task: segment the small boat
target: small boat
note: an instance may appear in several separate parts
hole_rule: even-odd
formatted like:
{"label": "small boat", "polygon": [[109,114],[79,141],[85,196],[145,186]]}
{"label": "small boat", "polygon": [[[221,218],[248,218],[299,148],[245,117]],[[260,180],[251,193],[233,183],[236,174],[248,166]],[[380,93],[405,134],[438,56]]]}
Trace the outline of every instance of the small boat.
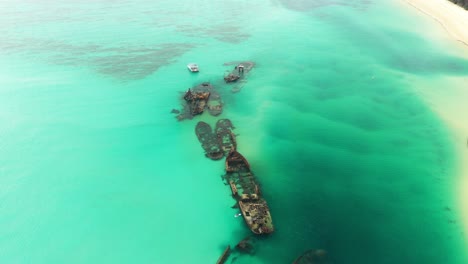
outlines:
{"label": "small boat", "polygon": [[199,68],[197,64],[193,63],[189,63],[187,66],[188,69],[192,72],[199,72]]}

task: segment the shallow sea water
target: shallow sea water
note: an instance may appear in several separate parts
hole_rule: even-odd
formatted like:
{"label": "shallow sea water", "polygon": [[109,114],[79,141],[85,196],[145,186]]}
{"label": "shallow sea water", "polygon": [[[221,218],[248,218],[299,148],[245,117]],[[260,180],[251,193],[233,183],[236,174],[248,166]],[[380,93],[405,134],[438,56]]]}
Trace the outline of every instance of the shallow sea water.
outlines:
{"label": "shallow sea water", "polygon": [[[239,150],[250,162],[270,206],[276,230],[271,236],[258,238],[254,255],[233,254],[228,263],[290,263],[306,249],[319,248],[326,250],[333,263],[467,263],[464,236],[455,205],[454,148],[445,126],[414,91],[410,77],[464,76],[468,74],[468,62],[442,44],[415,34],[415,28],[430,28],[427,21],[386,1],[225,1],[93,1],[0,1],[0,263],[214,263],[227,244],[232,246],[251,233],[230,207],[235,203],[220,177],[223,173],[223,163],[206,159],[194,133],[195,123],[201,120],[214,124],[217,119],[206,115],[178,123],[170,109],[180,108],[179,95],[186,89],[203,81],[210,81],[219,89],[225,102],[223,117],[231,119],[236,127]],[[224,62],[252,59],[257,64],[239,93],[233,94],[221,79],[227,68]],[[202,71],[191,75],[184,65],[197,61]]]}

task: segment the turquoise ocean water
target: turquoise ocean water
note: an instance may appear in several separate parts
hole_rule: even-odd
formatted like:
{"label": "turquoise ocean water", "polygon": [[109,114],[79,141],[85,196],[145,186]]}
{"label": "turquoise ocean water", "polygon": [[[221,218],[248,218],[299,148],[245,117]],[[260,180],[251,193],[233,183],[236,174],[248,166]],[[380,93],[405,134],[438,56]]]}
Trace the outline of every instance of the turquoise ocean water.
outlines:
{"label": "turquoise ocean water", "polygon": [[[303,252],[312,248],[325,249],[333,263],[467,263],[465,234],[458,218],[454,190],[456,185],[454,148],[447,128],[414,91],[413,78],[437,78],[468,75],[468,61],[462,58],[454,44],[429,38],[427,32],[439,30],[424,17],[389,1],[360,0],[182,1],[107,0],[91,1],[5,0],[0,2],[0,263],[214,263],[227,244],[232,246],[251,233],[240,218],[234,218],[229,188],[222,183],[223,163],[206,159],[194,133],[195,122],[202,120],[215,124],[216,118],[205,115],[179,123],[169,111],[180,106],[179,93],[203,81],[210,81],[219,88],[225,102],[225,110],[221,117],[230,118],[236,127],[239,149],[249,160],[270,206],[276,230],[272,235],[258,239],[254,255],[235,255],[226,263],[290,263]],[[227,68],[222,63],[250,59],[257,63],[240,93],[233,94],[221,79]],[[197,61],[202,71],[191,75],[184,65]]]}

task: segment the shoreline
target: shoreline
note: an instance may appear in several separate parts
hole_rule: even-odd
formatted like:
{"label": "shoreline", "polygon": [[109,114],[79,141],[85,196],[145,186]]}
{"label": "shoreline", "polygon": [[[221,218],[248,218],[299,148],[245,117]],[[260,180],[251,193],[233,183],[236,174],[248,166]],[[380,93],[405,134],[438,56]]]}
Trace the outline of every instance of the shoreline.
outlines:
{"label": "shoreline", "polygon": [[[463,87],[468,87],[468,77],[461,77],[459,78],[450,78],[448,81],[454,84],[448,91],[420,91],[425,99],[433,110],[447,125],[454,143],[457,145],[453,146],[457,156],[457,167],[455,172],[457,175],[455,200],[458,206],[459,215],[464,233],[465,240],[468,244],[468,124],[466,121],[468,110],[468,105],[464,101],[468,96],[468,90]],[[428,16],[442,26],[449,36],[466,47],[462,49],[468,48],[468,11],[457,5],[447,0],[403,0],[407,4]]]}
{"label": "shoreline", "polygon": [[443,27],[446,32],[453,38],[458,42],[468,47],[468,11],[457,5],[447,0],[402,0],[409,5],[421,12],[430,17]]}

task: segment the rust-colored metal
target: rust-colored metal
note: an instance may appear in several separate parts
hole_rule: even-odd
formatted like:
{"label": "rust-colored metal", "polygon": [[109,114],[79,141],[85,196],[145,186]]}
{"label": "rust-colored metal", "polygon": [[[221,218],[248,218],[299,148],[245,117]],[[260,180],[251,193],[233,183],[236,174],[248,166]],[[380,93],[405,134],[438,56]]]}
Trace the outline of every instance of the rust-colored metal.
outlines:
{"label": "rust-colored metal", "polygon": [[254,234],[265,234],[272,233],[274,230],[272,219],[269,208],[265,200],[260,195],[260,191],[253,174],[250,170],[250,165],[245,157],[233,149],[227,156],[225,165],[227,174],[224,176],[230,185],[231,191],[236,193],[235,197],[238,202],[239,208],[246,223]]}
{"label": "rust-colored metal", "polygon": [[223,103],[220,95],[209,82],[205,82],[200,84],[189,89],[184,93],[182,97],[183,101],[183,109],[177,117],[178,120],[191,119],[195,116],[203,113],[206,108],[211,115],[216,116],[222,113],[223,107]]}

